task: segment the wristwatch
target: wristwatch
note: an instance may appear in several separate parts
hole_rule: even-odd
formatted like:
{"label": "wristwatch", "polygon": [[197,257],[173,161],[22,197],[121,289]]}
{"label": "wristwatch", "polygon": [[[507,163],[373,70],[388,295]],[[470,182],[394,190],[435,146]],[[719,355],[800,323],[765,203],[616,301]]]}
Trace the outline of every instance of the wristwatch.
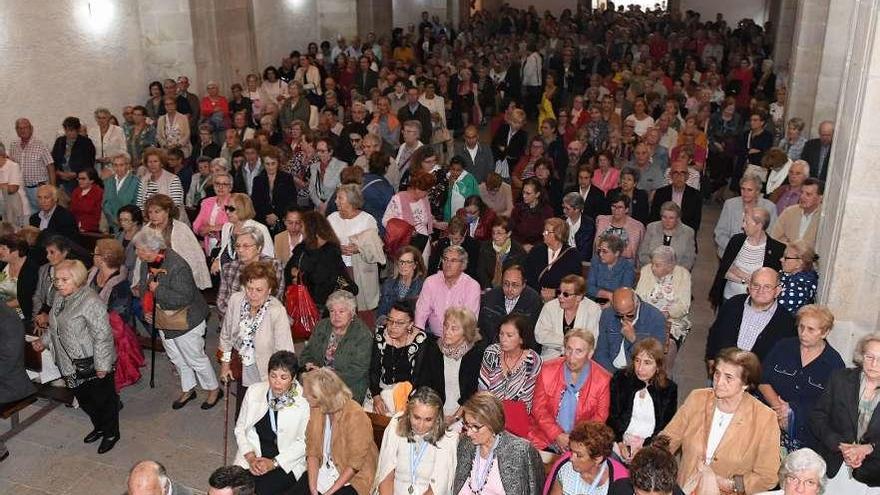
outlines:
{"label": "wristwatch", "polygon": [[277,459],[272,458],[273,467],[275,469],[279,468],[279,464],[277,460]]}

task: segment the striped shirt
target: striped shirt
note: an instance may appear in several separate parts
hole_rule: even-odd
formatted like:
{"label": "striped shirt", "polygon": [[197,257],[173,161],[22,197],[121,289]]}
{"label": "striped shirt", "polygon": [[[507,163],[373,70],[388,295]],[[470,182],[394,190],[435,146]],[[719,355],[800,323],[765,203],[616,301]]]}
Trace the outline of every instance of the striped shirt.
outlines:
{"label": "striped shirt", "polygon": [[32,187],[42,182],[48,182],[49,178],[47,167],[54,161],[48,148],[43,142],[37,139],[31,139],[24,147],[19,138],[11,142],[9,149],[9,157],[21,166],[21,168],[25,187]]}
{"label": "striped shirt", "polygon": [[153,196],[157,194],[165,194],[169,196],[177,207],[182,207],[184,204],[184,193],[181,181],[177,176],[167,171],[163,171],[163,176],[167,174],[171,176],[166,189],[162,187],[162,177],[157,181],[153,180],[149,174],[145,175],[141,180],[136,201],[137,206],[143,209],[146,201]]}
{"label": "striped shirt", "polygon": [[525,349],[523,358],[515,369],[508,373],[503,369],[503,355],[500,344],[496,343],[487,347],[484,353],[479,380],[479,390],[489,391],[500,400],[513,400],[525,402],[527,410],[531,410],[533,397],[537,376],[542,366],[542,359],[536,352],[530,349]]}
{"label": "striped shirt", "polygon": [[758,310],[753,307],[751,303],[750,297],[744,301],[744,308],[737,341],[737,347],[744,350],[750,351],[754,345],[757,339],[774,315],[778,304],[775,302],[765,310]]}

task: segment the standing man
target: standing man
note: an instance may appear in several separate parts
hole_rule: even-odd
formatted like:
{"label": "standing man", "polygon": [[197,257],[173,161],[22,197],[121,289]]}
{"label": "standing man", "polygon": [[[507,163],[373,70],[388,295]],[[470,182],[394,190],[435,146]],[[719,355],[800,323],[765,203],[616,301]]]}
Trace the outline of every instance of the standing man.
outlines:
{"label": "standing man", "polygon": [[48,183],[54,185],[56,182],[54,162],[49,149],[42,141],[33,138],[33,126],[27,118],[18,118],[15,123],[15,131],[19,138],[10,142],[9,157],[21,166],[26,195],[30,204],[30,210],[35,212],[39,209],[36,192],[37,187]]}
{"label": "standing man", "polygon": [[484,183],[488,174],[494,171],[495,167],[492,152],[489,146],[479,141],[479,130],[475,125],[470,125],[465,128],[463,144],[455,144],[454,151],[454,156],[461,158],[465,165],[465,169],[474,176],[478,183]]}
{"label": "standing man", "polygon": [[[188,91],[190,84],[188,77],[183,75],[178,77],[177,82],[177,91],[181,97],[185,98],[191,110],[188,115],[191,131],[190,135],[194,137],[194,145],[198,139],[197,126],[199,125],[200,117],[200,98],[195,94]],[[185,113],[178,105],[178,111],[181,113]]]}
{"label": "standing man", "polygon": [[538,107],[542,86],[542,58],[538,51],[535,42],[528,43],[528,50],[529,54],[523,60],[521,68],[521,76],[522,86],[524,93],[524,108],[531,120],[537,118]]}
{"label": "standing man", "polygon": [[[413,120],[419,121],[421,125],[420,137],[419,138],[422,143],[430,143],[432,135],[432,124],[431,113],[427,107],[419,102],[419,89],[416,87],[409,87],[406,91],[406,103],[398,110],[397,115],[399,122],[405,122]],[[401,136],[401,143],[403,140],[403,136]]]}
{"label": "standing man", "polygon": [[829,166],[830,156],[830,152],[833,141],[834,127],[834,123],[830,121],[823,121],[818,127],[819,137],[807,141],[804,146],[801,156],[801,158],[809,163],[810,167],[810,176],[815,177],[821,180],[826,180]]}

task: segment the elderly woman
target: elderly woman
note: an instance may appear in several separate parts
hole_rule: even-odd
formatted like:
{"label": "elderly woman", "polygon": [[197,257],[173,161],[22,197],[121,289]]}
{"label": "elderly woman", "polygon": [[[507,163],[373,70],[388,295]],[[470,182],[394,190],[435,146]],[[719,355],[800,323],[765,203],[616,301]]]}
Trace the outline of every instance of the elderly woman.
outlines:
{"label": "elderly woman", "polygon": [[779,186],[769,198],[771,201],[775,201],[776,209],[777,214],[781,214],[788,206],[797,205],[799,202],[801,192],[801,188],[804,182],[810,175],[809,163],[803,160],[796,160],[789,168],[787,178],[787,182]]}
{"label": "elderly woman", "polygon": [[460,439],[457,450],[457,462],[452,493],[464,495],[477,495],[483,493],[533,495],[539,494],[544,481],[544,466],[538,451],[524,439],[513,435],[504,430],[505,424],[504,408],[501,400],[487,392],[478,392],[464,404],[462,409],[464,438]]}
{"label": "elderly woman", "polygon": [[692,289],[690,272],[678,264],[675,251],[670,246],[658,246],[653,252],[649,263],[642,268],[635,292],[646,302],[661,311],[666,319],[668,332],[666,364],[666,372],[672,374],[677,353],[681,348],[691,328],[690,314]]}
{"label": "elderly woman", "polygon": [[788,158],[792,161],[800,160],[807,137],[802,134],[805,127],[805,121],[798,117],[793,117],[788,123],[785,136],[778,142],[778,147],[787,154]]}
{"label": "elderly woman", "polygon": [[420,387],[411,394],[403,411],[394,416],[385,429],[379,455],[378,466],[372,492],[381,495],[407,495],[411,493],[451,493],[454,474],[458,436],[447,429],[442,416],[442,400],[436,392],[428,387]]}
{"label": "elderly woman", "polygon": [[167,151],[174,149],[179,149],[184,152],[185,157],[189,157],[192,151],[192,145],[190,141],[190,126],[188,116],[177,111],[177,106],[176,97],[167,94],[163,99],[163,103],[166,113],[158,118],[156,126],[157,130],[157,141],[160,147]]}
{"label": "elderly woman", "polygon": [[841,356],[826,340],[834,325],[834,316],[826,306],[808,305],[800,309],[797,313],[798,337],[779,340],[763,361],[762,383],[758,388],[766,402],[776,413],[781,431],[783,445],[789,452],[804,447],[817,447],[817,438],[809,431],[809,417],[820,397],[827,387],[832,371],[846,367]]}
{"label": "elderly woman", "polygon": [[746,293],[748,281],[754,271],[762,267],[770,267],[777,271],[781,269],[781,262],[785,249],[785,245],[768,236],[766,232],[771,217],[769,211],[762,207],[756,207],[748,211],[741,220],[743,232],[735,235],[731,238],[723,254],[716,273],[714,282],[709,294],[709,299],[714,307],[720,307],[722,302],[736,295]]}
{"label": "elderly woman", "polygon": [[774,487],[778,481],[777,474],[779,466],[779,431],[775,412],[748,392],[754,390],[760,380],[761,366],[758,357],[750,352],[731,347],[721,351],[715,362],[712,388],[693,390],[661,434],[669,439],[671,453],[682,452],[678,480],[686,493],[692,493],[695,488],[726,493],[753,493]]}
{"label": "elderly woman", "polygon": [[386,263],[383,243],[379,236],[377,224],[374,217],[361,209],[363,205],[363,197],[360,184],[345,184],[338,188],[336,196],[337,211],[329,215],[327,219],[340,242],[341,258],[350,276],[358,287],[358,310],[364,312],[372,311],[378,306],[380,297],[379,274],[378,265]]}
{"label": "elderly woman", "polygon": [[261,223],[267,225],[272,232],[279,232],[283,228],[282,219],[287,208],[296,204],[296,190],[292,176],[279,168],[282,158],[280,151],[276,148],[272,147],[261,151],[261,161],[264,169],[254,178],[253,183],[252,199],[256,213],[255,218]]}
{"label": "elderly woman", "polygon": [[285,268],[286,285],[297,283],[302,284],[306,287],[317,306],[320,312],[324,313],[328,296],[334,291],[341,288],[340,282],[344,280],[345,286],[354,285],[343,264],[341,257],[340,243],[327,219],[321,214],[315,211],[309,211],[302,215],[303,224],[302,228],[303,240],[294,250]]}
{"label": "elderly woman", "polygon": [[813,449],[804,448],[790,453],[783,460],[779,475],[779,485],[783,489],[759,493],[758,495],[818,495],[825,492],[826,485],[828,481],[826,477],[826,462]]}
{"label": "elderly woman", "polygon": [[157,329],[169,358],[177,370],[182,391],[178,399],[173,402],[172,408],[178,410],[197,397],[195,389],[197,382],[208,394],[206,401],[201,405],[202,409],[209,409],[216,405],[223,395],[209,359],[205,353],[204,339],[209,308],[194,279],[192,270],[185,260],[171,248],[164,237],[154,230],[145,228],[133,240],[141,266],[137,290],[141,297],[145,319]]}
{"label": "elderly woman", "polygon": [[131,280],[137,262],[137,258],[132,240],[141,229],[144,223],[143,213],[137,206],[129,204],[120,208],[117,214],[117,222],[119,226],[119,231],[114,238],[120,242],[125,250],[125,259],[124,264],[126,268],[128,280]]}
{"label": "elderly woman", "polygon": [[[229,198],[228,203],[223,207],[228,221],[221,226],[219,246],[220,250],[211,267],[212,272],[216,273],[222,270],[223,265],[236,258],[237,254],[235,247],[237,237],[245,227],[253,227],[262,233],[264,241],[272,239],[270,232],[265,225],[254,219],[255,213],[252,200],[246,193],[232,193]],[[274,243],[264,242],[261,249],[261,254],[270,257],[274,257]]]}
{"label": "elderly woman", "polygon": [[529,413],[532,407],[536,380],[543,363],[542,359],[534,349],[536,345],[531,324],[525,316],[512,313],[501,320],[498,335],[498,342],[488,346],[483,356],[478,385],[479,390],[486,390],[506,403],[507,429],[513,433],[523,437],[527,436],[529,428]]}
{"label": "elderly woman", "polygon": [[[268,376],[267,364],[274,353],[281,350],[293,351],[293,343],[286,311],[278,296],[281,277],[281,268],[277,260],[262,260],[241,266],[240,273],[235,277],[240,283],[241,290],[233,292],[226,302],[227,309],[222,319],[219,344],[221,367],[219,375],[221,380],[239,379],[241,387],[249,387],[254,384],[266,381]],[[241,370],[232,371],[233,353],[237,353],[240,360]]]}
{"label": "elderly woman", "polygon": [[330,294],[326,301],[329,317],[319,321],[306,344],[301,356],[302,363],[306,370],[311,370],[325,367],[336,372],[350,390],[353,397],[358,403],[362,403],[367,390],[373,337],[371,331],[356,314],[357,307],[355,297],[347,291],[339,290]]}
{"label": "elderly woman", "polygon": [[[627,197],[630,200],[626,204],[628,210],[629,216],[645,225],[649,222],[650,214],[650,205],[647,191],[637,188],[641,175],[638,169],[633,167],[624,167],[620,173],[620,186],[607,192],[608,204],[612,205],[611,198],[618,198],[622,195]],[[598,218],[601,216],[597,216],[597,233],[601,232],[598,228]]]}
{"label": "elderly woman", "polygon": [[671,201],[667,201],[660,207],[660,220],[648,224],[645,233],[639,248],[639,260],[641,265],[647,265],[650,261],[651,255],[658,246],[670,246],[675,253],[678,264],[689,271],[693,269],[696,259],[696,251],[695,232],[691,227],[682,223],[681,218],[681,209],[679,205]]}
{"label": "elderly woman", "polygon": [[582,276],[572,274],[563,278],[560,283],[560,293],[557,298],[544,304],[535,326],[535,336],[538,344],[542,346],[541,356],[545,360],[562,356],[563,346],[563,338],[572,328],[586,328],[596,336],[601,312],[601,308],[594,302],[584,297],[586,293],[586,284]]}
{"label": "elderly woman", "polygon": [[328,138],[318,138],[315,143],[315,150],[318,160],[311,163],[308,189],[311,201],[319,211],[323,212],[326,207],[326,202],[335,191],[340,182],[340,172],[348,165],[333,156],[334,148],[332,141]]}
{"label": "elderly woman", "polygon": [[581,257],[576,248],[567,244],[569,239],[568,225],[564,220],[557,218],[549,218],[544,223],[543,242],[536,244],[529,252],[525,261],[525,274],[527,284],[540,293],[544,302],[556,299],[561,279],[570,274],[581,273]]}
{"label": "elderly woman", "polygon": [[587,421],[577,424],[570,434],[570,450],[558,459],[552,468],[545,483],[543,495],[552,495],[575,494],[586,488],[586,493],[609,493],[609,487],[616,480],[626,478],[629,473],[626,467],[611,455],[615,433],[609,426],[599,422]]}
{"label": "elderly woman", "polygon": [[591,261],[591,265],[587,280],[587,296],[601,304],[605,304],[611,300],[612,293],[617,289],[623,287],[633,287],[635,280],[635,269],[631,260],[622,257],[625,247],[625,242],[616,235],[611,233],[600,236],[597,240],[597,250]]}
{"label": "elderly woman", "polygon": [[437,346],[429,349],[425,356],[426,364],[420,385],[427,385],[436,390],[443,400],[443,412],[446,424],[451,424],[461,418],[461,407],[477,390],[478,379],[484,348],[481,344],[482,337],[477,329],[476,318],[473,312],[463,307],[449,307],[444,313],[443,332],[437,342]]}
{"label": "elderly woman", "polygon": [[623,243],[622,257],[632,261],[635,266],[638,261],[637,255],[645,232],[644,223],[630,216],[631,206],[630,198],[624,193],[612,193],[608,197],[608,201],[611,211],[611,215],[598,215],[596,219],[596,247],[598,251],[598,244],[605,234],[612,234],[618,237]]}
{"label": "elderly woman", "polygon": [[306,470],[306,433],[311,407],[303,395],[303,387],[295,380],[299,365],[293,351],[279,350],[268,356],[266,378],[248,387],[234,430],[238,451],[233,463],[249,470],[254,477],[257,494],[289,493]]}
{"label": "elderly woman", "polygon": [[88,136],[92,141],[96,150],[95,157],[96,166],[98,169],[109,166],[113,157],[126,151],[127,146],[125,134],[122,128],[118,125],[114,125],[111,121],[112,116],[110,110],[99,106],[93,113],[97,125],[88,129]]}
{"label": "elderly woman", "polygon": [[584,198],[578,192],[574,191],[565,195],[562,199],[562,210],[569,234],[567,242],[568,245],[576,248],[582,263],[590,260],[592,256],[594,240],[596,231],[594,219],[585,214],[583,210],[585,205]]}
{"label": "elderly woman", "polygon": [[215,195],[204,199],[199,206],[199,211],[192,225],[193,231],[203,238],[203,247],[207,255],[212,255],[215,249],[219,248],[224,225],[229,222],[225,206],[231,206],[231,198],[233,183],[233,177],[227,172],[212,174],[211,180]]}
{"label": "elderly woman", "polygon": [[553,208],[549,203],[549,198],[536,178],[527,178],[522,188],[522,202],[516,204],[511,215],[510,221],[513,239],[520,243],[526,251],[530,251],[533,245],[541,242],[544,222],[554,216]]}
{"label": "elderly woman", "polygon": [[286,265],[290,258],[294,249],[304,240],[302,216],[302,211],[296,206],[290,206],[284,213],[282,218],[285,229],[274,236],[274,246],[276,257],[283,265]]}
{"label": "elderly woman", "polygon": [[664,436],[657,439],[649,445],[642,448],[633,458],[629,465],[629,477],[616,480],[610,486],[608,491],[609,495],[639,495],[643,494],[660,495],[678,495],[682,493],[677,484],[678,466],[676,458],[668,451],[668,442]]}
{"label": "elderly woman", "polygon": [[424,373],[425,357],[428,347],[436,347],[436,340],[428,338],[427,334],[413,326],[414,314],[414,305],[410,302],[404,301],[394,303],[383,323],[377,329],[373,342],[369,376],[371,400],[372,412],[389,416],[399,413],[404,407],[403,398],[420,382]]}
{"label": "elderly woman", "polygon": [[42,334],[42,338],[32,343],[34,350],[40,352],[49,347],[55,362],[82,409],[87,413],[94,429],[82,440],[87,444],[102,439],[97,452],[103,454],[111,450],[119,439],[118,396],[114,387],[114,366],[116,359],[112,331],[108,322],[106,306],[86,283],[87,273],[85,266],[79,261],[66,260],[59,263],[56,267],[53,279],[57,294],[52,303],[47,330]]}
{"label": "elderly woman", "polygon": [[740,188],[741,196],[732,198],[725,201],[720,217],[714,231],[714,237],[717,248],[717,253],[719,257],[723,258],[727,246],[734,235],[744,230],[743,217],[746,212],[759,208],[765,209],[769,215],[765,229],[775,222],[777,215],[776,206],[768,199],[761,197],[760,192],[763,186],[763,182],[759,177],[747,174],[740,181]]}
{"label": "elderly woman", "polygon": [[259,229],[251,226],[242,228],[235,240],[236,258],[224,264],[221,271],[220,284],[216,298],[216,303],[220,322],[222,326],[228,310],[231,306],[231,297],[245,286],[241,277],[246,267],[258,262],[268,264],[275,274],[275,282],[271,294],[280,301],[283,297],[284,289],[282,284],[284,273],[284,267],[277,259],[262,254],[263,246],[268,240]]}
{"label": "elderly woman", "polygon": [[[67,259],[81,258],[82,249],[64,236],[60,235],[52,235],[44,243],[47,263],[40,266],[37,276],[36,289],[32,295],[32,316],[35,328],[39,332],[48,326],[50,312],[57,294],[54,283],[56,267],[62,262]],[[9,263],[14,267],[14,263]],[[26,309],[22,306],[22,310]]]}
{"label": "elderly woman", "polygon": [[127,270],[123,263],[125,259],[125,252],[120,242],[114,239],[101,239],[97,241],[93,257],[94,265],[89,274],[87,283],[98,295],[107,308],[110,325],[112,329],[117,358],[115,374],[115,384],[117,393],[123,388],[137,382],[141,376],[140,367],[144,366],[144,357],[133,329],[134,319],[132,312],[132,292],[127,277]]}
{"label": "elderly woman", "polygon": [[795,315],[801,307],[811,304],[815,301],[818,283],[818,274],[814,268],[814,264],[818,257],[810,246],[802,240],[797,240],[787,245],[781,260],[782,269],[780,279],[782,290],[777,298],[779,303]]}
{"label": "elderly woman", "polygon": [[608,419],[610,406],[610,385],[611,375],[591,358],[595,349],[595,337],[592,331],[581,328],[574,328],[564,335],[564,356],[545,361],[537,380],[531,413],[532,423],[529,439],[536,448],[562,453],[570,450],[570,435],[576,424],[586,421],[604,422]]}
{"label": "elderly woman", "polygon": [[598,166],[593,173],[591,181],[592,185],[596,187],[606,194],[611,190],[619,185],[620,181],[620,170],[614,167],[613,156],[610,152],[603,151],[598,154],[597,162]]}
{"label": "elderly woman", "polygon": [[[198,213],[201,202],[209,195],[209,188],[213,189],[212,184],[211,165],[212,159],[208,156],[199,156],[196,162],[196,167],[197,171],[193,174],[190,180],[190,185],[185,197],[185,205],[188,213]],[[215,160],[221,160],[219,157]]]}
{"label": "elderly woman", "polygon": [[406,246],[401,248],[396,257],[396,271],[394,275],[386,279],[382,285],[379,303],[376,314],[377,322],[381,325],[395,303],[406,301],[414,306],[426,277],[426,268],[420,252],[412,246]]}
{"label": "elderly woman", "polygon": [[514,207],[511,187],[503,181],[502,176],[493,171],[488,174],[485,182],[479,185],[479,194],[483,201],[498,215],[510,216]]}
{"label": "elderly woman", "polygon": [[359,403],[352,399],[352,392],[340,377],[330,369],[320,367],[303,375],[304,396],[312,407],[306,434],[307,475],[300,478],[297,488],[293,493],[337,493],[341,495],[369,495],[374,482],[378,455],[370,419]]}
{"label": "elderly woman", "polygon": [[127,147],[126,151],[130,155],[132,163],[140,165],[143,151],[147,148],[156,146],[158,144],[156,140],[156,128],[154,124],[147,121],[147,117],[151,117],[145,107],[139,105],[133,107],[132,114],[133,123],[130,127],[126,128],[126,141]]}
{"label": "elderly woman", "polygon": [[126,152],[112,157],[112,165],[113,175],[104,180],[104,184],[102,208],[105,218],[112,232],[118,232],[120,227],[117,221],[117,214],[124,205],[131,205],[135,203],[140,185],[140,181],[131,171],[132,159]]}
{"label": "elderly woman", "polygon": [[660,341],[650,337],[636,342],[632,354],[633,360],[625,369],[619,370],[614,374],[610,384],[611,398],[611,410],[607,423],[613,430],[615,438],[614,450],[624,462],[630,463],[634,455],[668,424],[676,413],[678,396],[677,384],[668,377],[666,372],[664,346]]}
{"label": "elderly woman", "polygon": [[76,220],[80,232],[89,232],[94,233],[99,232],[101,213],[104,191],[102,187],[98,173],[94,168],[89,167],[76,173],[77,185],[70,194],[69,210]]}
{"label": "elderly woman", "polygon": [[172,249],[187,262],[196,283],[199,289],[204,289],[211,286],[210,276],[204,255],[192,230],[186,224],[172,218],[176,215],[177,206],[172,202],[171,198],[163,194],[157,194],[147,201],[144,208],[148,218],[148,222],[144,229],[152,231],[163,237],[167,246]]}
{"label": "elderly woman", "polygon": [[138,207],[145,209],[146,201],[155,195],[160,194],[168,196],[178,208],[183,209],[185,201],[183,186],[178,176],[166,170],[168,165],[167,154],[160,148],[147,148],[143,154],[143,159],[146,173],[140,177],[140,182],[135,202]]}
{"label": "elderly woman", "polygon": [[512,239],[509,220],[505,215],[496,216],[491,227],[491,239],[481,245],[477,260],[476,279],[480,284],[481,288],[488,289],[501,286],[503,272],[508,266],[524,264],[527,254],[522,245]]}

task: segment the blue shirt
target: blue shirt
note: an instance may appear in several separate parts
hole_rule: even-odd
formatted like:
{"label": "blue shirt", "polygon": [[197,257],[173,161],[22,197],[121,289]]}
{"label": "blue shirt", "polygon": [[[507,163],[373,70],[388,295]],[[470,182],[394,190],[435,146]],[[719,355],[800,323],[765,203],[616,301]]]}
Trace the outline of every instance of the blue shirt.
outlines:
{"label": "blue shirt", "polygon": [[[632,361],[632,350],[635,343],[625,339],[621,331],[622,325],[613,307],[609,306],[602,310],[599,323],[599,331],[594,359],[608,371],[613,374],[618,370],[613,363],[619,352],[623,341],[627,364]],[[634,325],[636,333],[636,342],[647,337],[653,337],[663,344],[666,339],[666,327],[665,318],[661,312],[651,305],[639,299],[639,307]]]}
{"label": "blue shirt", "polygon": [[601,290],[613,291],[618,288],[625,287],[633,288],[635,283],[635,271],[632,261],[621,257],[610,269],[606,264],[602,263],[597,255],[593,255],[587,281],[587,295],[591,297],[597,297],[598,291]]}
{"label": "blue shirt", "polygon": [[814,303],[817,290],[818,278],[817,271],[811,270],[809,271],[799,272],[790,274],[782,272],[780,280],[782,290],[777,299],[778,304],[784,307],[794,316],[802,306]]}

